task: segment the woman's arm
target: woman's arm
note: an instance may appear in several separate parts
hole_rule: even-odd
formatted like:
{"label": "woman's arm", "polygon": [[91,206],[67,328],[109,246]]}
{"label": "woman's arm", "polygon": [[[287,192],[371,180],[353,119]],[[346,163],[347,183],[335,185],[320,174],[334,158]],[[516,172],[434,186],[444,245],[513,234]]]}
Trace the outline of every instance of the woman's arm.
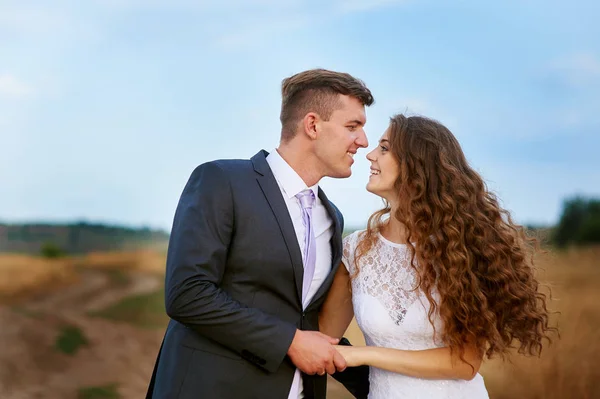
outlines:
{"label": "woman's arm", "polygon": [[350,288],[350,277],[348,271],[342,262],[338,268],[328,295],[323,305],[319,314],[319,330],[323,333],[334,338],[341,338],[348,327],[354,315],[352,304]]}
{"label": "woman's arm", "polygon": [[478,372],[482,361],[482,356],[474,345],[467,345],[465,349],[464,358],[466,362],[460,359],[458,352],[451,353],[450,348],[446,347],[423,350],[401,350],[377,347],[356,347],[336,346],[337,350],[344,356],[348,367],[367,365],[413,377],[429,379],[455,379],[470,380],[474,378]]}

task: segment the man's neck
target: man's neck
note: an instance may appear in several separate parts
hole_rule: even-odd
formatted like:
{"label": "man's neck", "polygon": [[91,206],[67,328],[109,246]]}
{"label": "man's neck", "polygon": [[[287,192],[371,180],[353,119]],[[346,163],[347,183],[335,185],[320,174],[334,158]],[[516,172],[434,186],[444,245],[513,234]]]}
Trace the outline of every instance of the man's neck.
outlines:
{"label": "man's neck", "polygon": [[301,178],[308,187],[311,187],[318,183],[322,177],[312,165],[314,162],[311,155],[284,145],[280,145],[276,150],[279,154]]}

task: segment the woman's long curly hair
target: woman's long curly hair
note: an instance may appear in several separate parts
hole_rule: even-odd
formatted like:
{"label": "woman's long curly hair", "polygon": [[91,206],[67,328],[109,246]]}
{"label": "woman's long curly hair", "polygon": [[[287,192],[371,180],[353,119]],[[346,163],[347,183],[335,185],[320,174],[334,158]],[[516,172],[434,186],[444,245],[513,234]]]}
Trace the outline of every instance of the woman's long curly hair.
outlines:
{"label": "woman's long curly hair", "polygon": [[[411,266],[416,270],[418,277],[417,289],[422,290],[431,304],[428,315],[432,325],[432,316],[437,313],[443,322],[443,331],[434,333],[464,360],[464,344],[475,344],[481,353],[489,358],[496,354],[503,356],[512,348],[518,348],[519,353],[537,355],[541,353],[543,342],[555,328],[549,326],[549,314],[546,304],[546,295],[539,291],[539,283],[534,274],[534,252],[539,247],[536,240],[527,236],[523,227],[513,222],[508,211],[501,208],[495,195],[488,190],[481,176],[470,167],[457,140],[448,129],[436,121],[424,117],[397,115],[392,117],[388,132],[391,152],[399,164],[399,175],[394,185],[399,197],[397,212],[392,216],[390,205],[370,216],[367,230],[362,235],[356,250],[356,269],[353,278],[359,273],[359,261],[372,247],[377,239],[377,234],[386,223],[386,215],[397,218],[407,230],[407,244],[411,252]],[[439,295],[437,302],[433,297],[436,291]]]}

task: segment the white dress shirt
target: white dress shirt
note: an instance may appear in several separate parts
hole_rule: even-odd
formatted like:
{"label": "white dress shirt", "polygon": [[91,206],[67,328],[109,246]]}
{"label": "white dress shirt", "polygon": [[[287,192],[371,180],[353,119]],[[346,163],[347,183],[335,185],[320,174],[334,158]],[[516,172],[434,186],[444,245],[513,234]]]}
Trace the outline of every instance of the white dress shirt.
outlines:
{"label": "white dress shirt", "polygon": [[[332,254],[330,242],[333,235],[333,222],[321,200],[318,196],[318,184],[308,187],[302,179],[277,151],[273,150],[266,158],[281,191],[294,227],[303,259],[305,258],[304,245],[305,228],[303,224],[302,212],[299,200],[294,196],[309,188],[314,191],[315,203],[312,210],[312,223],[315,234],[316,248],[316,260],[314,276],[309,290],[303,304],[303,309],[308,305],[330,272],[332,264]],[[300,370],[296,369],[290,393],[288,399],[295,399],[304,397]]]}

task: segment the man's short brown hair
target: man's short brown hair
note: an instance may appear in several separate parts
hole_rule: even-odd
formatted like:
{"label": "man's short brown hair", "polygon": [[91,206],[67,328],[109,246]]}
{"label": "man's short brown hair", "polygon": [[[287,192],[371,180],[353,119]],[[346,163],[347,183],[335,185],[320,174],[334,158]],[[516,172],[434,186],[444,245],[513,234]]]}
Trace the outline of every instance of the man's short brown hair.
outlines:
{"label": "man's short brown hair", "polygon": [[362,81],[346,73],[336,72],[323,69],[313,69],[299,73],[287,78],[282,81],[282,104],[280,118],[282,129],[281,137],[282,141],[288,141],[295,136],[297,123],[309,112],[314,112],[327,121],[339,106],[338,95],[347,95],[355,98],[367,107],[373,104],[374,99],[370,91]]}

